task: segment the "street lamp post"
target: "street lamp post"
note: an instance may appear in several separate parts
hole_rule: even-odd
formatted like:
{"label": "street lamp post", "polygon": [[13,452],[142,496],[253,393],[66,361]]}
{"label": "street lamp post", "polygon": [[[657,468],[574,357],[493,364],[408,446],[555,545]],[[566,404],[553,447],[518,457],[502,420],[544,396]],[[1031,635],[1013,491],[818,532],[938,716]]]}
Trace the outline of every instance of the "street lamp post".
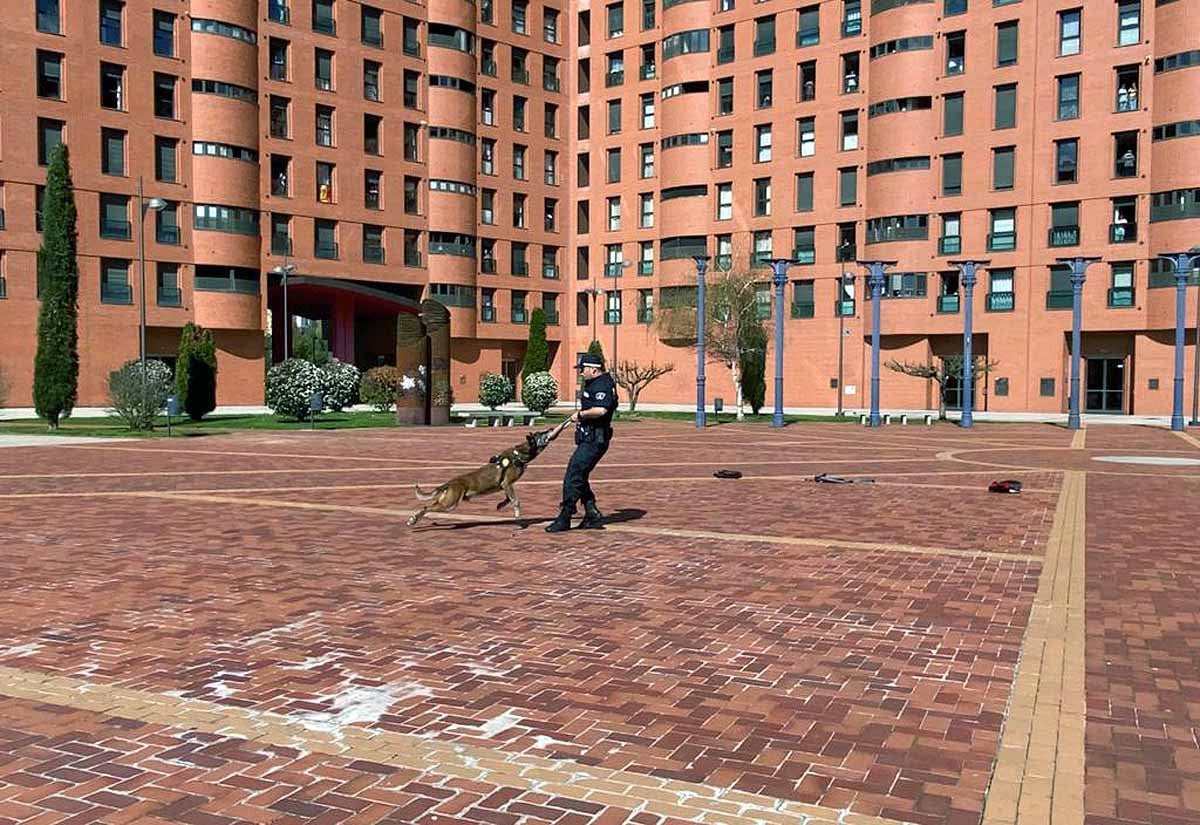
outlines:
{"label": "street lamp post", "polygon": [[[1193,354],[1193,391],[1192,416],[1188,426],[1200,426],[1200,283],[1198,283],[1196,325]],[[1193,247],[1191,251],[1196,252],[1200,251],[1200,247]],[[1195,266],[1192,271],[1196,271]]]}
{"label": "street lamp post", "polygon": [[779,429],[784,426],[783,400],[784,330],[784,301],[788,267],[795,264],[795,260],[786,258],[772,260],[773,282],[775,289],[775,386],[774,412],[772,426]]}
{"label": "street lamp post", "polygon": [[1068,420],[1067,428],[1071,430],[1077,430],[1081,427],[1080,404],[1080,369],[1082,292],[1086,277],[1086,269],[1091,264],[1101,259],[1097,257],[1078,257],[1060,257],[1056,259],[1059,263],[1066,263],[1070,266],[1073,301],[1072,306],[1072,340],[1070,360],[1070,386]]}
{"label": "street lamp post", "polygon": [[[1159,254],[1159,258],[1169,261],[1173,265],[1176,287],[1175,370],[1174,368],[1173,407],[1170,426],[1173,431],[1184,431],[1183,404],[1183,386],[1186,298],[1187,283],[1192,269],[1200,265],[1200,248],[1193,247],[1189,252],[1173,254]],[[1198,352],[1200,352],[1200,341],[1198,341]]]}
{"label": "street lamp post", "polygon": [[869,426],[878,428],[882,423],[879,406],[880,398],[880,324],[881,298],[885,282],[885,267],[895,265],[898,261],[880,261],[858,261],[859,264],[866,267],[868,271],[867,284],[871,295],[873,311],[872,328],[872,357],[871,404]]}
{"label": "street lamp post", "polygon": [[610,366],[615,368],[617,363],[618,329],[619,323],[623,315],[623,302],[620,295],[619,280],[624,269],[632,266],[632,261],[622,261],[615,270],[614,279],[614,291],[618,295],[619,306],[622,310],[618,314],[616,322],[612,324],[613,330],[613,345]]}
{"label": "street lamp post", "polygon": [[974,380],[973,359],[973,291],[977,281],[977,272],[979,267],[989,264],[990,260],[971,260],[950,260],[949,263],[956,266],[960,272],[960,281],[964,291],[963,300],[965,304],[964,312],[963,357],[961,380],[961,403],[962,413],[960,423],[961,428],[971,428],[973,424],[973,384]]}
{"label": "street lamp post", "polygon": [[853,284],[855,276],[844,272],[839,276],[838,297],[836,305],[839,322],[838,351],[838,374],[837,379],[838,389],[836,414],[839,418],[843,414],[844,382],[844,357],[845,315],[843,311],[846,292],[846,282]]}
{"label": "street lamp post", "polygon": [[162,211],[167,205],[166,201],[156,197],[145,201],[143,190],[143,180],[140,175],[138,181],[139,243],[140,285],[141,294],[139,328],[139,360],[142,383],[143,412],[145,407],[147,387],[146,361],[147,355],[146,337],[147,333],[147,309],[148,297],[146,283],[146,266],[144,237],[146,212],[151,211],[156,213]]}
{"label": "street lamp post", "polygon": [[283,327],[284,332],[283,345],[283,359],[287,360],[289,353],[288,346],[289,342],[290,320],[288,308],[288,276],[296,271],[296,265],[287,263],[287,259],[285,255],[285,262],[271,269],[272,274],[281,276],[283,303],[283,316],[284,320]]}
{"label": "street lamp post", "polygon": [[706,254],[705,256],[692,256],[697,268],[697,402],[695,422],[696,427],[701,429],[705,428],[705,404],[706,400],[705,381],[706,302],[705,295],[705,276],[709,259]]}

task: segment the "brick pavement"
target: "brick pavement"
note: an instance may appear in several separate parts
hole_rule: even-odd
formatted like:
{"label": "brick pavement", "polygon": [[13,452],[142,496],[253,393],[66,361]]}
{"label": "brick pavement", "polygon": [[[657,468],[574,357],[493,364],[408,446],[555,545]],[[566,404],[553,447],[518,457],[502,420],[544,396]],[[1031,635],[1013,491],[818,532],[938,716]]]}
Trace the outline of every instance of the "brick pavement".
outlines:
{"label": "brick pavement", "polygon": [[[0,822],[289,822],[542,823],[790,822],[1035,823],[1051,809],[1057,822],[1174,822],[1197,807],[1195,615],[1183,600],[1196,575],[1185,552],[1166,552],[1171,528],[1195,520],[1197,475],[1180,468],[1094,463],[1100,454],[1196,455],[1197,446],[1159,430],[1092,427],[1080,441],[1058,427],[1014,425],[865,430],[827,425],[792,426],[781,432],[733,424],[699,433],[684,424],[629,424],[596,475],[602,503],[617,518],[606,531],[547,537],[537,520],[551,516],[569,446],[557,443],[521,483],[526,520],[516,524],[484,500],[416,531],[405,528],[412,482],[435,483],[519,439],[521,430],[411,430],[245,434],[192,440],[0,451],[0,577],[7,585],[0,623]],[[834,487],[810,482],[815,471],[875,477],[877,484]],[[987,480],[1015,475],[1028,484],[1023,496],[987,495]],[[747,473],[739,482],[710,477],[722,465]],[[1088,746],[1081,740],[1085,652]],[[1173,494],[1179,503],[1175,522],[1158,514]],[[1081,579],[1086,511],[1087,588]]]}

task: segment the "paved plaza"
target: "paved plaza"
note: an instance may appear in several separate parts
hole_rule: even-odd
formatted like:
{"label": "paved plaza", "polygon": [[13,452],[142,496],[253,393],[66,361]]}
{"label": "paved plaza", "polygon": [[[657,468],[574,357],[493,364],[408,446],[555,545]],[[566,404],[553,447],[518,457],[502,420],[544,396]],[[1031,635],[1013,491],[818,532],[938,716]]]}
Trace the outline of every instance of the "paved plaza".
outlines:
{"label": "paved plaza", "polygon": [[[493,495],[410,530],[414,481],[431,487],[518,440],[523,430],[454,428],[280,433],[5,448],[0,461],[0,825],[315,823],[446,825],[789,824],[1196,825],[1200,813],[1200,440],[1158,428],[1092,426],[1078,433],[1032,423],[866,429],[828,424],[792,425],[782,431],[729,424],[699,432],[685,423],[626,423],[593,481],[609,523],[603,531],[543,532],[556,507],[570,436],[557,441],[519,484],[525,518],[515,522]],[[874,484],[816,485],[816,472],[874,479]],[[988,494],[989,480],[1020,478],[1021,495]],[[720,467],[741,470],[738,481],[713,478]]]}

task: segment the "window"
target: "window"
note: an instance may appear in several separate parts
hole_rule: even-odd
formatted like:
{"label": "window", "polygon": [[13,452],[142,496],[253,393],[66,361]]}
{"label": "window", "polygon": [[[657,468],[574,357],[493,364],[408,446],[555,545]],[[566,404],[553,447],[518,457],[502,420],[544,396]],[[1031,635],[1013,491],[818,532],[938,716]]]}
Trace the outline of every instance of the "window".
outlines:
{"label": "window", "polygon": [[1057,120],[1063,120],[1076,119],[1080,117],[1080,75],[1076,73],[1068,75],[1059,76],[1056,80],[1057,88]]}
{"label": "window", "polygon": [[839,206],[855,206],[857,198],[857,167],[848,167],[839,169]]}
{"label": "window", "polygon": [[870,59],[873,60],[890,55],[903,52],[921,50],[932,50],[934,38],[930,36],[913,36],[888,41],[872,46],[870,50]]}
{"label": "window", "polygon": [[804,172],[795,174],[795,212],[809,212],[813,210],[813,194],[814,172]]}
{"label": "window", "polygon": [[996,65],[1002,67],[1014,65],[1018,62],[1018,21],[1008,21],[996,25]]}
{"label": "window", "polygon": [[100,224],[99,233],[102,238],[121,240],[130,240],[132,236],[129,218],[129,197],[122,195],[104,194],[103,192],[100,196]]}
{"label": "window", "polygon": [[527,132],[526,119],[527,99],[518,95],[513,95],[513,102],[512,112],[513,120],[513,130],[520,132]]}
{"label": "window", "polygon": [[545,8],[543,14],[543,37],[546,43],[558,43],[559,13],[556,9]]}
{"label": "window", "polygon": [[733,160],[733,134],[732,130],[725,130],[717,133],[716,150],[716,162],[717,168],[727,168],[732,166]]}
{"label": "window", "polygon": [[792,257],[801,263],[812,264],[815,260],[815,226],[793,228],[793,246]]}
{"label": "window", "polygon": [[1015,208],[1002,208],[990,210],[990,224],[991,230],[988,237],[988,251],[1008,251],[1016,248],[1016,239],[1015,222],[1016,212]]}
{"label": "window", "polygon": [[100,0],[99,9],[99,36],[100,42],[108,45],[119,46],[123,45],[123,19],[124,3],[117,0]]}
{"label": "window", "polygon": [[289,45],[288,41],[272,37],[268,41],[269,69],[269,77],[273,80],[285,82],[289,80]]}
{"label": "window", "polygon": [[995,99],[994,128],[999,129],[1012,128],[1016,127],[1017,84],[1013,83],[994,87]]}
{"label": "window", "polygon": [[175,94],[176,78],[170,75],[155,73],[154,78],[154,113],[156,117],[174,119],[175,115]]}
{"label": "window", "polygon": [[[365,169],[364,174],[364,208],[374,210],[382,209],[382,187],[383,175],[379,170]],[[419,214],[418,193],[419,179],[408,176],[404,176],[404,211],[408,214]]]}
{"label": "window", "polygon": [[1138,172],[1138,131],[1128,131],[1113,134],[1114,148],[1114,157],[1115,165],[1114,176],[1118,178],[1129,178],[1136,177]]}
{"label": "window", "polygon": [[620,277],[624,268],[623,247],[621,243],[609,244],[605,246],[605,277]]}
{"label": "window", "polygon": [[813,46],[820,42],[820,32],[819,21],[820,7],[816,5],[798,9],[798,27],[796,39],[796,46],[801,47]]}
{"label": "window", "polygon": [[608,134],[615,134],[621,132],[622,120],[621,99],[607,101],[607,124]]}
{"label": "window", "polygon": [[642,179],[652,178],[655,174],[655,161],[653,144],[643,144],[639,146],[640,158],[640,170],[639,174]]}
{"label": "window", "polygon": [[156,214],[156,241],[160,244],[177,245],[181,242],[178,218],[178,203],[169,203]]}
{"label": "window", "polygon": [[257,36],[255,32],[240,26],[213,19],[197,17],[193,17],[191,23],[191,31],[206,33],[237,40],[250,45],[257,45]]}
{"label": "window", "polygon": [[950,33],[945,36],[946,48],[946,75],[957,75],[965,72],[965,43],[966,35],[964,31]]}
{"label": "window", "polygon": [[155,173],[157,181],[173,183],[177,181],[177,151],[178,141],[172,138],[155,136]]}
{"label": "window", "polygon": [[1137,111],[1139,106],[1138,84],[1140,71],[1137,63],[1132,65],[1116,67],[1116,112],[1123,112]]}
{"label": "window", "polygon": [[639,257],[640,255],[638,274],[642,276],[648,276],[653,274],[653,270],[654,246],[653,241],[643,241],[639,243]]}
{"label": "window", "polygon": [[48,165],[50,156],[53,151],[64,139],[65,122],[42,118],[38,118],[37,124],[38,130],[38,165]]}
{"label": "window", "polygon": [[1081,9],[1071,9],[1058,12],[1059,30],[1059,56],[1065,56],[1078,55],[1081,50]]}
{"label": "window", "polygon": [[270,99],[270,112],[269,116],[270,130],[270,137],[285,139],[290,138],[289,117],[290,102],[288,99],[272,95]]}
{"label": "window", "polygon": [[289,184],[291,179],[291,158],[285,155],[277,154],[270,154],[270,189],[272,196],[283,197],[290,197],[291,193]]}
{"label": "window", "polygon": [[174,57],[175,51],[175,16],[167,12],[155,9],[153,13],[153,51],[156,56],[165,57]]}
{"label": "window", "polygon": [[993,148],[993,170],[992,181],[994,190],[1004,190],[1013,189],[1014,182],[1015,146]]}
{"label": "window", "polygon": [[1074,202],[1051,204],[1051,228],[1049,238],[1049,247],[1075,246],[1079,244],[1080,237],[1079,214],[1079,202]]}
{"label": "window", "polygon": [[102,152],[101,165],[102,175],[125,176],[125,151],[126,133],[119,129],[101,129]]}
{"label": "window", "polygon": [[527,180],[526,169],[526,159],[527,147],[520,145],[514,145],[513,150],[513,178],[519,180]]}
{"label": "window", "polygon": [[943,100],[944,104],[944,121],[943,136],[954,136],[963,134],[963,120],[964,92],[945,95]]}
{"label": "window", "polygon": [[718,116],[727,115],[732,114],[734,106],[734,82],[732,77],[722,78],[718,80],[718,101],[717,112]]}
{"label": "window", "polygon": [[718,183],[716,188],[717,200],[716,220],[727,220],[732,219],[733,213],[733,183]]}
{"label": "window", "polygon": [[[944,0],[943,7],[943,16],[947,17],[961,14],[965,14],[968,10],[968,0]],[[994,1],[994,5],[1000,5],[1000,3]]]}
{"label": "window", "polygon": [[320,203],[329,204],[334,203],[336,198],[335,187],[335,165],[327,162],[316,162],[316,176],[317,198]]}
{"label": "window", "polygon": [[124,89],[125,67],[116,64],[100,63],[100,105],[104,108],[116,110],[123,110],[125,101],[124,96]]}
{"label": "window", "polygon": [[621,292],[618,290],[608,290],[606,293],[606,309],[604,321],[606,324],[615,325],[622,323],[622,305]]}
{"label": "window", "polygon": [[1140,0],[1118,0],[1117,6],[1118,24],[1118,46],[1136,45],[1140,40]]}
{"label": "window", "polygon": [[773,238],[771,230],[762,230],[753,232],[753,250],[752,265],[764,265],[773,258]]}
{"label": "window", "polygon": [[607,30],[609,38],[621,37],[624,33],[624,20],[623,3],[615,3],[607,6],[606,10],[607,14]]}
{"label": "window", "polygon": [[365,44],[377,47],[383,47],[382,18],[382,10],[363,5],[361,9],[361,41]]}
{"label": "window", "polygon": [[314,224],[314,258],[335,260],[339,258],[339,247],[337,239],[337,221],[322,219],[315,219]]}
{"label": "window", "polygon": [[[1010,269],[991,269],[989,273],[989,285],[990,289],[987,299],[987,311],[1012,311],[1015,307],[1014,284],[1014,271]],[[1053,393],[1053,386],[1051,382],[1051,396]]]}
{"label": "window", "polygon": [[101,302],[107,304],[132,304],[133,300],[131,288],[129,282],[129,260],[101,259],[100,274]]}
{"label": "window", "polygon": [[257,92],[253,89],[221,81],[204,79],[192,79],[192,93],[197,94],[208,94],[220,96],[246,103],[257,104]]}
{"label": "window", "polygon": [[731,62],[735,59],[736,50],[735,41],[735,31],[732,25],[722,26],[718,31],[718,39],[717,62],[718,65]]}
{"label": "window", "polygon": [[854,52],[842,55],[842,93],[846,94],[856,92],[858,88],[859,52]]}
{"label": "window", "polygon": [[481,173],[488,175],[495,175],[495,153],[496,141],[493,139],[483,139],[481,142]]}
{"label": "window", "polygon": [[815,156],[815,117],[806,117],[797,120],[798,152],[801,157]]}
{"label": "window", "polygon": [[773,72],[769,69],[756,72],[756,108],[768,108],[772,105],[773,91]]}
{"label": "window", "polygon": [[408,17],[404,17],[402,23],[402,49],[405,54],[412,56],[420,56],[419,21]]}
{"label": "window", "polygon": [[36,26],[38,31],[55,34],[61,34],[61,25],[59,0],[36,0]]}
{"label": "window", "polygon": [[641,193],[639,196],[639,228],[653,228],[654,224],[654,202],[652,193]]}
{"label": "window", "polygon": [[316,88],[323,90],[333,90],[333,52],[322,49],[315,49],[315,75],[314,79]]}
{"label": "window", "polygon": [[403,77],[403,105],[408,108],[419,109],[419,82],[420,74],[416,71],[405,69]]}
{"label": "window", "polygon": [[548,185],[557,185],[557,164],[558,152],[548,150],[544,152],[544,182]]}
{"label": "window", "polygon": [[754,56],[761,56],[774,53],[776,48],[775,15],[755,19]]}
{"label": "window", "polygon": [[621,152],[620,148],[611,148],[606,151],[606,181],[609,183],[615,183],[621,181]]}
{"label": "window", "polygon": [[63,95],[62,74],[62,54],[55,53],[38,50],[36,58],[37,62],[37,93],[39,97],[61,100]]}
{"label": "window", "polygon": [[312,31],[330,35],[336,35],[336,21],[334,15],[334,0],[313,0],[312,7]]}
{"label": "window", "polygon": [[641,128],[646,129],[655,127],[655,108],[654,93],[640,95],[640,114]]}
{"label": "window", "polygon": [[962,194],[962,153],[943,155],[942,160],[942,194],[946,196],[956,196]]}
{"label": "window", "polygon": [[771,212],[771,178],[759,178],[754,180],[754,216],[759,217],[770,216]]}
{"label": "window", "polygon": [[365,99],[376,102],[380,100],[380,76],[382,68],[381,64],[377,62],[369,60],[363,60],[363,94]]}
{"label": "window", "polygon": [[755,126],[755,145],[756,149],[755,162],[760,163],[770,162],[772,158],[772,126],[769,124]]}
{"label": "window", "polygon": [[1122,197],[1112,199],[1111,203],[1113,216],[1109,234],[1111,243],[1129,243],[1137,240],[1137,197]]}
{"label": "window", "polygon": [[1055,141],[1055,183],[1064,184],[1078,182],[1078,138],[1073,138]]}
{"label": "window", "polygon": [[156,302],[158,306],[167,307],[182,307],[182,297],[179,285],[179,268],[178,264],[160,263],[157,265],[156,288]]}
{"label": "window", "polygon": [[334,143],[334,107],[318,105],[315,108],[315,141],[318,146],[332,147]]}
{"label": "window", "polygon": [[370,114],[365,114],[363,127],[364,143],[364,153],[377,156],[382,154],[382,117]]}
{"label": "window", "polygon": [[806,61],[799,64],[798,89],[800,102],[805,102],[814,100],[816,96],[816,61]]}
{"label": "window", "polygon": [[512,196],[512,227],[522,229],[526,228],[526,213],[527,195],[520,193],[514,193]]}
{"label": "window", "polygon": [[496,222],[495,207],[496,190],[486,188],[481,190],[481,213],[480,223],[493,226]]}
{"label": "window", "polygon": [[841,113],[841,149],[844,151],[854,150],[858,148],[858,114],[857,110],[846,111]]}
{"label": "window", "polygon": [[[939,254],[948,255],[961,253],[961,213],[947,213],[942,215],[942,231],[939,240]],[[953,289],[945,289],[942,294],[957,294],[958,281],[956,272],[953,282]],[[945,283],[947,277],[943,274],[943,282]]]}

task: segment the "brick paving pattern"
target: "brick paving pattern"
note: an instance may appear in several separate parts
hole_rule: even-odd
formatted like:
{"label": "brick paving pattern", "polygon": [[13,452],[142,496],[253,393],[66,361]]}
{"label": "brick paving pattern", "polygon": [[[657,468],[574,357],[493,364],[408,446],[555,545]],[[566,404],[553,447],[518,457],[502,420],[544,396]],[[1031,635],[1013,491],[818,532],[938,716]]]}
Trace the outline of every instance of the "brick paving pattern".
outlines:
{"label": "brick paving pattern", "polygon": [[[1041,792],[1034,757],[1046,725],[1032,725],[1023,798],[1041,794],[1088,824],[1182,822],[1199,806],[1196,615],[1185,600],[1200,583],[1183,539],[1198,517],[1196,469],[1095,463],[1096,455],[1199,455],[1196,447],[1161,430],[1091,427],[1082,445],[1059,427],[1019,425],[868,430],[815,424],[771,430],[729,424],[700,433],[683,424],[628,423],[594,478],[610,528],[550,537],[539,528],[553,514],[569,444],[556,443],[520,484],[525,519],[516,522],[489,497],[415,530],[404,527],[414,481],[432,486],[521,438],[521,429],[253,433],[180,441],[0,450],[0,581],[0,823],[179,821],[200,825],[253,822],[666,824],[681,821],[955,825],[1036,820],[1003,813],[1022,685],[1046,676],[1024,647],[1035,609],[1064,610],[1045,574],[1047,556],[1062,538],[1064,471],[1087,476],[1087,785],[1084,806],[1069,801],[1070,776]],[[1022,496],[988,495],[988,480],[1022,478]],[[836,487],[811,482],[822,470],[876,482]],[[720,466],[746,473],[738,482],[711,478]],[[1084,634],[1064,652],[1084,660]],[[1082,565],[1081,551],[1054,565]]]}

